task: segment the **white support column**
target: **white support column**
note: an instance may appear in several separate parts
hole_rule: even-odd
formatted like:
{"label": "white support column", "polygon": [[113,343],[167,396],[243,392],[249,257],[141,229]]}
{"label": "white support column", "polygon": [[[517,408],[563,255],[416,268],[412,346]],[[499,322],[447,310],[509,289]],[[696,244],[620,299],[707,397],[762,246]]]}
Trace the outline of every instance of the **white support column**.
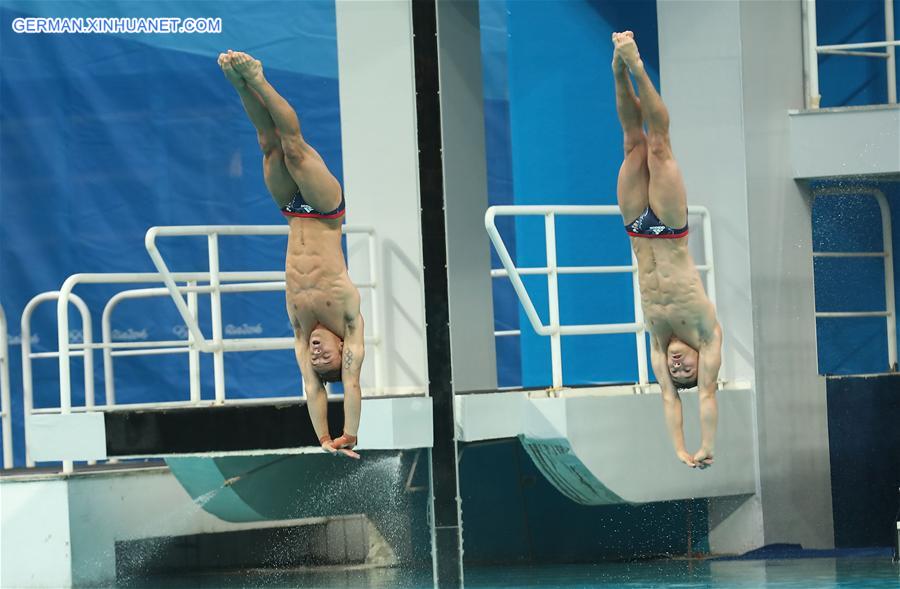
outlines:
{"label": "white support column", "polygon": [[555,223],[555,216],[552,212],[545,215],[545,232],[548,275],[548,296],[550,336],[551,343],[552,384],[554,389],[561,389],[563,384],[561,343],[559,307],[558,280]]}
{"label": "white support column", "polygon": [[[380,325],[383,393],[423,392],[426,381],[424,301],[422,270],[422,246],[419,211],[418,161],[411,14],[409,0],[386,0],[375,2],[335,0],[339,76],[344,187],[346,195],[348,224],[374,226],[379,260],[378,275],[369,278],[378,284],[377,304],[383,320]],[[349,252],[348,264],[351,276],[362,275],[369,265],[368,255],[359,247]]]}

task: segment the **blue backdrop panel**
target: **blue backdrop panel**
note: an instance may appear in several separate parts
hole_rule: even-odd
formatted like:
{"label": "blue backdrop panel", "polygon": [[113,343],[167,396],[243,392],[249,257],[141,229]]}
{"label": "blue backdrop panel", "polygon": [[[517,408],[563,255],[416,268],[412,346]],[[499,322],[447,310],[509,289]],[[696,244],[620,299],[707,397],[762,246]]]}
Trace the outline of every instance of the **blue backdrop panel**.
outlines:
{"label": "blue backdrop panel", "polygon": [[[485,133],[485,143],[488,199],[491,205],[508,205],[514,203],[513,192],[508,88],[507,41],[507,4],[505,0],[479,1],[483,78]],[[520,346],[518,336],[504,336],[496,339],[497,374],[499,387],[517,386],[521,384]],[[519,330],[518,300],[508,280],[504,278],[493,279],[493,305],[495,330]],[[516,255],[515,233],[513,219],[508,217],[497,217],[496,222],[512,257]],[[493,247],[491,247],[492,268],[501,268],[500,262]]]}
{"label": "blue backdrop panel", "polygon": [[[841,188],[848,196],[822,196],[815,199],[812,210],[813,250],[819,252],[880,252],[883,248],[882,220],[879,206],[873,197],[853,192],[855,186],[870,186],[882,190],[888,201],[892,219],[892,239],[896,251],[900,234],[900,188],[896,183],[854,180],[851,185],[841,181],[817,181],[813,187]],[[823,374],[868,374],[888,371],[886,320],[882,318],[817,318],[817,345],[819,372]],[[882,258],[816,258],[814,264],[816,310],[820,312],[861,311],[885,311],[885,285],[884,262]],[[895,255],[892,260],[894,276],[898,275],[900,268]]]}
{"label": "blue backdrop panel", "polygon": [[[616,204],[616,177],[622,157],[622,140],[614,102],[614,84],[610,66],[613,50],[610,38],[613,30],[633,29],[650,75],[658,84],[658,51],[655,2],[559,2],[508,2],[508,43],[509,93],[513,183],[516,204]],[[563,340],[566,384],[630,381],[637,379],[636,354],[633,337],[570,337]],[[619,217],[559,220],[557,239],[560,263],[571,265],[629,264],[629,244]],[[634,317],[630,277],[618,279],[562,280],[559,300],[565,312],[564,323],[631,322]],[[522,385],[545,386],[551,382],[548,339],[535,335],[522,314],[523,335],[521,339]],[[516,261],[521,266],[545,265],[543,221],[530,219],[515,223]],[[529,292],[545,324],[549,322],[545,281],[529,281]]]}
{"label": "blue backdrop panel", "polygon": [[[154,270],[143,246],[143,235],[152,225],[285,223],[264,187],[257,138],[236,94],[215,63],[220,50],[245,50],[262,60],[269,80],[299,111],[305,134],[340,180],[342,175],[334,5],[331,0],[299,2],[4,2],[0,8],[0,269],[0,298],[11,324],[13,343],[18,343],[18,319],[27,301],[39,292],[58,289],[67,276],[79,272],[133,272]],[[221,17],[223,30],[217,34],[12,34],[12,19],[33,16],[117,16]],[[187,358],[183,355],[117,359],[117,397],[120,402],[187,399]],[[228,396],[299,394],[300,383],[291,351],[280,353],[243,353],[226,355]],[[224,295],[223,308],[226,337],[277,337],[291,335],[281,293]],[[114,340],[181,339],[186,331],[169,298],[124,302],[113,315]],[[286,239],[226,237],[220,239],[222,270],[283,270]],[[205,238],[165,238],[159,244],[173,271],[206,270],[207,259]],[[56,361],[39,360],[35,362],[36,406],[59,405]],[[50,304],[34,314],[34,351],[56,350],[55,306]],[[100,313],[113,288],[89,286],[76,288],[92,309],[95,340],[100,338]],[[12,369],[17,463],[22,464],[20,371]],[[212,396],[211,360],[203,359],[204,397]],[[201,326],[210,335],[208,299],[201,297]],[[81,361],[73,361],[75,398],[84,398],[78,382]],[[98,402],[103,402],[102,370],[96,362]],[[20,365],[19,345],[12,345],[12,367]],[[76,313],[71,313],[73,332],[82,329]]]}
{"label": "blue backdrop panel", "polygon": [[[819,55],[819,81],[822,107],[886,104],[887,100],[887,77],[885,60],[881,58],[865,58],[851,55]],[[875,42],[885,41],[885,29],[884,0],[816,0],[818,45],[824,45]],[[900,12],[894,11],[894,30],[900,30]],[[895,63],[896,71],[900,73],[900,61]],[[883,47],[867,51],[884,52]]]}

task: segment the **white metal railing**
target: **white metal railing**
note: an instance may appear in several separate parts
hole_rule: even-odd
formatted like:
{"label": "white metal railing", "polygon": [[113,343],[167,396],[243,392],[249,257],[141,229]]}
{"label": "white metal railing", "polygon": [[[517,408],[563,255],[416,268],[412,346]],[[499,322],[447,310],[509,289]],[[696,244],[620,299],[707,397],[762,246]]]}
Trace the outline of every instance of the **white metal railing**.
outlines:
{"label": "white metal railing", "polygon": [[[638,385],[645,386],[649,384],[646,351],[646,335],[641,304],[636,261],[632,252],[632,264],[627,266],[559,266],[557,262],[555,220],[557,215],[602,216],[620,216],[620,209],[613,205],[556,205],[550,206],[528,205],[490,206],[485,213],[485,227],[503,265],[503,269],[492,269],[492,278],[509,277],[534,332],[551,338],[552,387],[562,388],[562,363],[561,336],[634,333],[638,365]],[[582,325],[560,325],[559,313],[558,276],[564,274],[609,274],[614,273],[631,273],[632,281],[635,321],[631,323]],[[543,216],[545,221],[546,267],[517,268],[495,224],[495,218],[499,215],[520,216]],[[715,282],[710,218],[707,208],[700,206],[688,206],[688,214],[701,216],[704,238],[703,243],[704,263],[696,267],[706,278],[705,285],[710,300],[715,304]],[[549,324],[543,324],[521,279],[522,275],[547,275],[548,281]],[[497,337],[521,334],[519,330],[495,331]]]}
{"label": "white metal railing", "polygon": [[878,204],[881,217],[883,241],[883,250],[879,252],[813,252],[813,258],[856,258],[877,257],[883,259],[884,275],[885,311],[871,311],[815,312],[815,318],[847,318],[884,317],[886,322],[888,358],[889,371],[898,371],[895,295],[893,267],[891,214],[888,201],[883,192],[875,187],[855,187],[853,188],[827,188],[817,189],[812,192],[814,197],[831,196],[846,196],[865,195],[872,196]]}
{"label": "white metal railing", "polygon": [[[804,65],[806,89],[806,108],[811,109],[819,108],[821,97],[819,93],[818,55],[827,54],[886,59],[887,88],[888,103],[897,104],[896,61],[896,47],[900,45],[900,41],[895,40],[893,0],[884,0],[885,41],[829,45],[817,45],[816,0],[803,0],[802,4],[803,32],[805,45]],[[884,52],[865,51],[884,47]]]}
{"label": "white metal railing", "polygon": [[[32,364],[33,359],[58,357],[58,352],[32,353],[31,348],[32,335],[31,330],[31,318],[36,308],[46,302],[59,299],[59,290],[38,294],[28,302],[21,315],[21,353],[23,388],[23,414],[25,422],[25,448],[26,466],[31,467],[35,465],[29,450],[29,418],[35,413]],[[90,312],[85,302],[75,294],[71,294],[69,300],[80,312],[82,323],[82,343],[88,346],[71,354],[83,358],[84,362],[85,407],[93,409],[95,405],[92,347],[89,345],[93,343]]]}
{"label": "white metal railing", "polygon": [[[285,271],[243,272],[222,272],[219,268],[218,235],[288,235],[290,226],[274,226],[195,226],[150,228],[145,237],[145,245],[158,273],[124,273],[76,274],[69,277],[58,291],[39,294],[29,302],[22,314],[23,366],[23,389],[26,423],[26,461],[29,466],[35,465],[28,455],[28,417],[33,414],[115,409],[114,357],[125,356],[187,353],[189,357],[190,397],[189,402],[173,401],[141,404],[141,408],[233,403],[241,401],[225,399],[224,374],[224,353],[237,351],[294,349],[294,338],[223,338],[221,307],[221,293],[274,291],[285,290]],[[112,342],[111,314],[121,300],[170,296],[185,323],[188,339],[179,340],[131,342]],[[372,314],[366,324],[372,333],[364,341],[371,346],[374,387],[369,390],[379,395],[383,388],[381,374],[382,359],[377,295],[375,234],[371,227],[343,226],[342,233],[365,235],[368,241],[369,281],[354,285],[369,291]],[[171,272],[155,244],[158,236],[203,236],[207,236],[209,272]],[[103,342],[93,343],[90,313],[84,301],[71,291],[79,284],[125,284],[162,282],[164,287],[132,289],[119,292],[110,298],[104,308],[102,322]],[[37,358],[59,358],[60,407],[51,409],[34,409],[31,361]],[[36,307],[47,300],[57,300],[58,351],[32,353],[30,347],[31,317]],[[215,401],[206,404],[200,400],[199,356],[201,352],[214,354]],[[72,408],[70,362],[71,357],[83,357],[85,362],[85,408]],[[105,405],[95,404],[92,352],[95,348],[103,350],[106,399]],[[211,300],[212,339],[205,338],[199,327],[197,313],[197,294],[210,294]],[[70,339],[67,305],[71,302],[80,310],[84,327],[82,343],[72,343]],[[63,472],[72,472],[72,462],[63,462]],[[280,400],[267,398],[268,402]]]}
{"label": "white metal railing", "polygon": [[12,428],[9,365],[8,338],[8,328],[5,313],[1,304],[0,307],[0,428],[2,428],[2,439],[3,467],[9,470],[13,465]]}

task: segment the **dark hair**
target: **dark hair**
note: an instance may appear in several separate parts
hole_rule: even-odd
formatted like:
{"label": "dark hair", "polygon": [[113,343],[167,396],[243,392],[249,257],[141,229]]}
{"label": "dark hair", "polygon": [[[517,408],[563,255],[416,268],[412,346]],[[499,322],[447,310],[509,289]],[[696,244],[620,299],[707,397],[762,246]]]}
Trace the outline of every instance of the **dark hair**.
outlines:
{"label": "dark hair", "polygon": [[679,383],[673,382],[677,391],[679,392],[684,391],[696,387],[698,382],[696,377],[690,381],[685,383]]}
{"label": "dark hair", "polygon": [[342,380],[342,371],[340,367],[336,369],[330,370],[326,372],[322,373],[317,373],[319,378],[323,384],[330,382],[338,382]]}

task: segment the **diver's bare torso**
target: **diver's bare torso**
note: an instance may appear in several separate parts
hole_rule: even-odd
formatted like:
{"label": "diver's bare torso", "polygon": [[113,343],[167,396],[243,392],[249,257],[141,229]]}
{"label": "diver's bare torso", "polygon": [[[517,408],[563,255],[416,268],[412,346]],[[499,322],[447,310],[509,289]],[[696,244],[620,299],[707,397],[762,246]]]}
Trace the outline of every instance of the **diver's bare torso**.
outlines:
{"label": "diver's bare torso", "polygon": [[358,291],[350,280],[341,248],[341,219],[326,219],[294,217],[289,219],[290,231],[286,256],[286,300],[288,313],[294,328],[306,339],[319,323],[339,337],[344,338],[348,322],[353,321],[359,314],[360,300]]}
{"label": "diver's bare torso", "polygon": [[646,326],[663,351],[674,336],[698,351],[710,342],[718,324],[714,307],[707,297],[698,271],[688,250],[687,237],[671,239],[650,239],[638,237],[630,237],[637,261],[643,313]]}

